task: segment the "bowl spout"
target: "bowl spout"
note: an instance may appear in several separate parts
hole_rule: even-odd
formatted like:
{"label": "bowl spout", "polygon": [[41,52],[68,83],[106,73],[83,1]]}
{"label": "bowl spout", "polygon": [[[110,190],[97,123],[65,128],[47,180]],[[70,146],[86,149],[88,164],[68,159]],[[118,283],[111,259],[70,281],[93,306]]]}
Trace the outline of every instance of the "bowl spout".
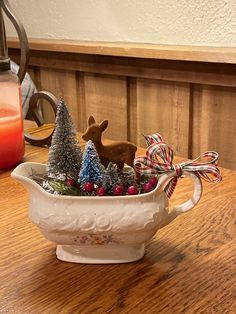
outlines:
{"label": "bowl spout", "polygon": [[29,192],[31,192],[36,189],[37,190],[41,187],[32,179],[29,177],[32,175],[33,171],[37,171],[35,172],[44,174],[45,172],[45,165],[38,163],[37,163],[26,162],[19,165],[12,171],[11,176],[15,179],[20,182],[26,187]]}

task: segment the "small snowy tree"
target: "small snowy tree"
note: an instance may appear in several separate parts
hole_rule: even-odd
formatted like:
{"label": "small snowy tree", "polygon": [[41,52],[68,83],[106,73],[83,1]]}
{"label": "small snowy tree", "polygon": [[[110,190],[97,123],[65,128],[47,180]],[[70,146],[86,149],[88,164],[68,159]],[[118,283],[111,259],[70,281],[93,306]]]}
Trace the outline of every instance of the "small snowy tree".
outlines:
{"label": "small snowy tree", "polygon": [[120,180],[118,174],[116,165],[115,165],[111,162],[110,162],[107,167],[104,174],[103,185],[107,192],[111,192],[113,188],[115,185],[120,183]]}
{"label": "small snowy tree", "polygon": [[93,183],[97,185],[101,185],[103,180],[103,172],[101,163],[98,154],[94,145],[92,141],[90,140],[89,140],[86,145],[83,156],[82,166],[79,174],[79,178],[78,182],[81,184],[85,184],[85,183],[89,182]]}
{"label": "small snowy tree", "polygon": [[66,106],[62,99],[58,104],[57,110],[56,121],[56,125],[54,133],[52,138],[52,142],[49,151],[49,155],[47,167],[48,176],[53,179],[64,180],[69,177],[77,180],[80,169],[81,168],[82,156],[81,150],[76,137],[76,131],[73,122]]}

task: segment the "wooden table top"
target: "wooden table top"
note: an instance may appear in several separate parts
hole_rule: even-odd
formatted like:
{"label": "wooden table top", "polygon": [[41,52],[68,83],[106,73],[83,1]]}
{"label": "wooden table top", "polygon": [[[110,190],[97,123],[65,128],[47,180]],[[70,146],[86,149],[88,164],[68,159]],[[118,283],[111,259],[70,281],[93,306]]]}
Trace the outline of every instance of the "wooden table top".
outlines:
{"label": "wooden table top", "polygon": [[[46,240],[29,220],[27,211],[28,203],[28,194],[23,186],[10,177],[10,171],[0,172],[0,208],[1,212],[0,227],[1,252],[0,257],[0,313],[117,313],[236,313],[236,245],[235,238],[236,230],[235,225],[236,203],[236,172],[222,168],[223,183],[218,184],[203,183],[204,187],[203,197],[197,206],[190,212],[180,216],[168,226],[160,230],[152,240],[147,243],[145,257],[141,260],[135,263],[111,265],[89,265],[68,263],[57,260],[55,253],[56,245]],[[48,149],[36,147],[26,144],[25,161],[34,161],[46,163],[47,159]],[[179,202],[184,199],[191,189],[190,183],[182,179],[173,197],[173,202]],[[139,149],[139,155],[144,150]]]}

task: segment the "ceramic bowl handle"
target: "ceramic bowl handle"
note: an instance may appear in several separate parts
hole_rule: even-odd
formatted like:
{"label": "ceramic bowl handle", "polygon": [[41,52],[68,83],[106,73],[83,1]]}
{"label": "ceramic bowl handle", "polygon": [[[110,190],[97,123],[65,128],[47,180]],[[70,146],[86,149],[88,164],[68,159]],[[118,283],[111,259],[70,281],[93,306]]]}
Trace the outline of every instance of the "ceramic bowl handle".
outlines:
{"label": "ceramic bowl handle", "polygon": [[193,193],[191,198],[185,202],[179,205],[177,205],[172,209],[177,213],[175,214],[180,214],[186,212],[190,210],[197,204],[201,197],[202,193],[202,186],[201,179],[196,175],[192,172],[183,172],[183,175],[187,177],[191,178],[194,184],[194,188]]}
{"label": "ceramic bowl handle", "polygon": [[[179,205],[176,205],[170,212],[166,212],[166,216],[163,220],[163,223],[161,224],[161,228],[167,225],[174,220],[177,216],[190,210],[197,204],[201,197],[202,193],[202,185],[201,181],[199,177],[193,173],[189,172],[183,172],[183,175],[187,177],[191,178],[194,184],[194,188],[193,193],[191,198],[185,202]],[[172,178],[174,174],[173,173],[169,173],[162,176],[161,181],[165,184]]]}

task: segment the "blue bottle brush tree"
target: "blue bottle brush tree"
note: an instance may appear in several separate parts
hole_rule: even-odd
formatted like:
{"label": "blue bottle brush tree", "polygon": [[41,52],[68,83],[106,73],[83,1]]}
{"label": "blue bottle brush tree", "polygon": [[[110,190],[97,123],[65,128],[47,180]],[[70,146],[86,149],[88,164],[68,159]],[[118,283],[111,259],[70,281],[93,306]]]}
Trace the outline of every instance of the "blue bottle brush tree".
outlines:
{"label": "blue bottle brush tree", "polygon": [[98,186],[102,184],[103,180],[103,171],[101,163],[98,154],[94,145],[92,141],[90,140],[89,140],[86,145],[83,155],[82,166],[79,174],[79,178],[78,182],[82,185],[86,184],[86,183],[90,182]]}

